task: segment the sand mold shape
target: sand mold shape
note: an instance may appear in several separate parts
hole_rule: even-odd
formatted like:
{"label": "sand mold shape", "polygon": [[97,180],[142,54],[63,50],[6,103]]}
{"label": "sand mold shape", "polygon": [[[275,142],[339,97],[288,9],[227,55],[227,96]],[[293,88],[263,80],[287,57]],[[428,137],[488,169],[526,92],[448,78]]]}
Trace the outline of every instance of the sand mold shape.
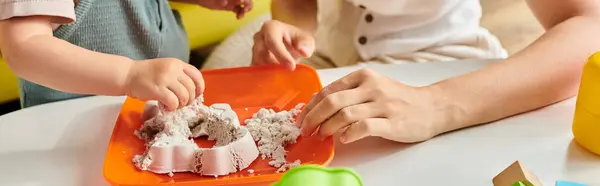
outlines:
{"label": "sand mold shape", "polygon": [[[294,117],[298,115],[303,104],[299,104],[293,110],[277,112],[271,109],[261,109],[249,119],[245,120],[246,126],[241,126],[237,115],[227,103],[214,104],[209,107],[204,105],[201,97],[192,104],[171,112],[167,111],[163,105],[152,102],[147,103],[142,119],[146,122],[134,134],[146,142],[146,152],[142,155],[137,155],[133,158],[133,162],[138,169],[145,170],[161,174],[168,174],[172,176],[174,172],[193,172],[202,175],[218,176],[225,175],[245,169],[261,154],[262,159],[271,158],[270,165],[276,168],[278,173],[300,165],[300,159],[287,163],[286,158],[287,152],[284,147],[290,144],[295,144],[301,130],[294,123]],[[216,145],[211,148],[199,148],[192,138],[207,136],[209,140],[216,140]]]}
{"label": "sand mold shape", "polygon": [[[237,116],[228,104],[214,104],[209,107],[204,105],[201,98],[190,105],[171,112],[166,111],[164,106],[150,101],[143,115],[144,123],[134,134],[146,142],[146,152],[142,155],[137,155],[133,158],[133,162],[138,169],[151,171],[156,173],[172,175],[173,172],[193,172],[202,175],[218,176],[225,175],[245,169],[258,157],[258,149],[248,129],[240,124]],[[200,148],[192,139],[201,136],[208,136],[208,140],[216,140],[216,145],[211,148]]]}

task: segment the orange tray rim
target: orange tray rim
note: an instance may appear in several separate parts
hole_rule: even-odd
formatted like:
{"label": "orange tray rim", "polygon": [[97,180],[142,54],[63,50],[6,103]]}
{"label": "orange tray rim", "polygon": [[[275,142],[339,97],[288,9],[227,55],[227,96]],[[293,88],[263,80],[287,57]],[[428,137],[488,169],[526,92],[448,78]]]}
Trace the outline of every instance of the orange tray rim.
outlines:
{"label": "orange tray rim", "polygon": [[[233,178],[231,180],[227,180],[227,182],[236,182],[239,184],[250,184],[270,182],[276,181],[282,177],[284,173],[273,173],[275,174],[270,174],[254,176]],[[335,144],[332,137],[330,137],[324,140],[330,142],[333,148],[330,149],[329,154],[327,160],[319,165],[324,166],[328,166],[334,158],[335,152]],[[234,71],[243,69],[249,67],[235,67],[233,68],[213,69],[201,70],[202,73],[213,73],[227,71]],[[175,183],[177,184],[191,184],[200,182],[204,184],[209,184],[222,183],[224,180],[203,180],[201,181],[196,180],[192,181],[185,181]],[[107,163],[106,158],[103,164],[103,176],[107,182],[108,182],[112,185],[122,185],[117,181],[108,176],[106,170]],[[303,64],[296,64],[296,70],[301,69],[307,70],[314,76],[319,77],[317,71],[311,67],[307,65]],[[105,157],[109,156],[109,150],[113,145],[112,141],[113,141],[115,137],[114,135],[118,127],[113,127],[113,128],[105,156]],[[275,68],[282,68],[277,65],[271,65],[269,66],[263,66],[262,68],[272,69]],[[159,183],[154,185],[171,185],[174,183]],[[318,84],[321,88],[323,87],[322,83],[319,78]],[[135,100],[134,98],[129,97],[123,102],[126,102],[131,99]],[[120,108],[119,115],[122,113],[124,108]],[[260,178],[260,181],[255,179]],[[115,126],[118,121],[117,119]]]}

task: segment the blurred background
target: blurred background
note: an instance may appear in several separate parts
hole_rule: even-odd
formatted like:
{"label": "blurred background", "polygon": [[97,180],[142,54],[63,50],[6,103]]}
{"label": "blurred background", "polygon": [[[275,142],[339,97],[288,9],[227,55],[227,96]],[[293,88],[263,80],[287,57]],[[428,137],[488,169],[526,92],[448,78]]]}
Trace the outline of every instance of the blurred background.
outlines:
{"label": "blurred background", "polygon": [[[216,45],[230,34],[249,21],[253,20],[269,12],[269,0],[254,0],[254,10],[246,17],[242,20],[236,20],[231,13],[219,12],[210,11],[197,6],[174,3],[171,3],[172,8],[180,12],[182,18],[190,39],[190,47],[194,50],[192,53],[191,63],[199,66]],[[522,0],[480,0],[483,8],[483,17],[481,21],[482,26],[488,29],[499,38],[504,47],[508,50],[509,54],[513,54],[525,47],[543,33],[543,28],[537,23],[536,19],[528,8],[526,2]],[[20,109],[18,89],[16,77],[10,71],[6,65],[0,54],[0,115]]]}

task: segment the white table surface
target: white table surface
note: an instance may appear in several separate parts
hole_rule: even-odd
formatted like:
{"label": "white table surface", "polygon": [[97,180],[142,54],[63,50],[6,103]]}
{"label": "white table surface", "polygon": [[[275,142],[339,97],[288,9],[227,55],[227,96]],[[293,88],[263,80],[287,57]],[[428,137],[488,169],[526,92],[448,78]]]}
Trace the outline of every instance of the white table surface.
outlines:
{"label": "white table surface", "polygon": [[[335,158],[330,166],[341,166],[353,168],[359,173],[367,185],[417,185],[421,186],[462,185],[492,185],[491,179],[514,161],[519,160],[539,177],[545,185],[554,185],[555,180],[566,180],[596,185],[600,185],[600,156],[596,156],[584,150],[572,141],[571,126],[574,107],[574,99],[570,99],[545,108],[478,127],[474,127],[446,134],[416,145],[407,145],[374,138],[370,138],[346,145],[336,144]],[[124,97],[89,97],[44,105],[30,108],[0,116],[0,186],[64,186],[77,185],[88,186],[107,185],[102,175],[102,167],[106,149],[110,136]],[[370,65],[366,67],[410,85],[427,85],[443,79],[472,71],[487,65],[489,61],[461,61],[445,63],[398,65]],[[325,85],[358,68],[354,67],[329,70],[323,70],[318,73]]]}

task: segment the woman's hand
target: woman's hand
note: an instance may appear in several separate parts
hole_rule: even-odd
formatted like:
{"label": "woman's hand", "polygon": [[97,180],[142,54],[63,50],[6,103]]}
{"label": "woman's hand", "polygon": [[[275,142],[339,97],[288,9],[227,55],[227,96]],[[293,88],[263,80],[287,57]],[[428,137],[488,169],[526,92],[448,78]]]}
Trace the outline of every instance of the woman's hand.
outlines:
{"label": "woman's hand", "polygon": [[217,10],[231,11],[235,13],[236,13],[237,18],[240,19],[244,17],[246,13],[250,11],[252,9],[253,1],[251,0],[195,0],[195,4],[197,4],[206,8]]}
{"label": "woman's hand", "polygon": [[325,87],[313,97],[312,101],[307,104],[298,118],[297,125],[301,127],[302,135],[317,135],[322,138],[330,136],[338,132],[342,132],[340,139],[343,143],[349,143],[370,136],[377,136],[396,141],[410,143],[424,141],[429,139],[440,133],[440,127],[446,122],[450,121],[452,115],[448,114],[452,110],[440,98],[440,92],[433,87],[413,87],[402,84],[394,80],[381,76],[370,70],[363,69],[354,72],[340,79]]}
{"label": "woman's hand", "polygon": [[260,31],[254,35],[254,43],[253,50],[252,65],[264,65],[279,64],[283,65],[290,70],[294,70],[297,62],[300,58],[307,58],[311,56],[315,48],[314,39],[311,34],[286,23],[274,20],[265,22]]}

